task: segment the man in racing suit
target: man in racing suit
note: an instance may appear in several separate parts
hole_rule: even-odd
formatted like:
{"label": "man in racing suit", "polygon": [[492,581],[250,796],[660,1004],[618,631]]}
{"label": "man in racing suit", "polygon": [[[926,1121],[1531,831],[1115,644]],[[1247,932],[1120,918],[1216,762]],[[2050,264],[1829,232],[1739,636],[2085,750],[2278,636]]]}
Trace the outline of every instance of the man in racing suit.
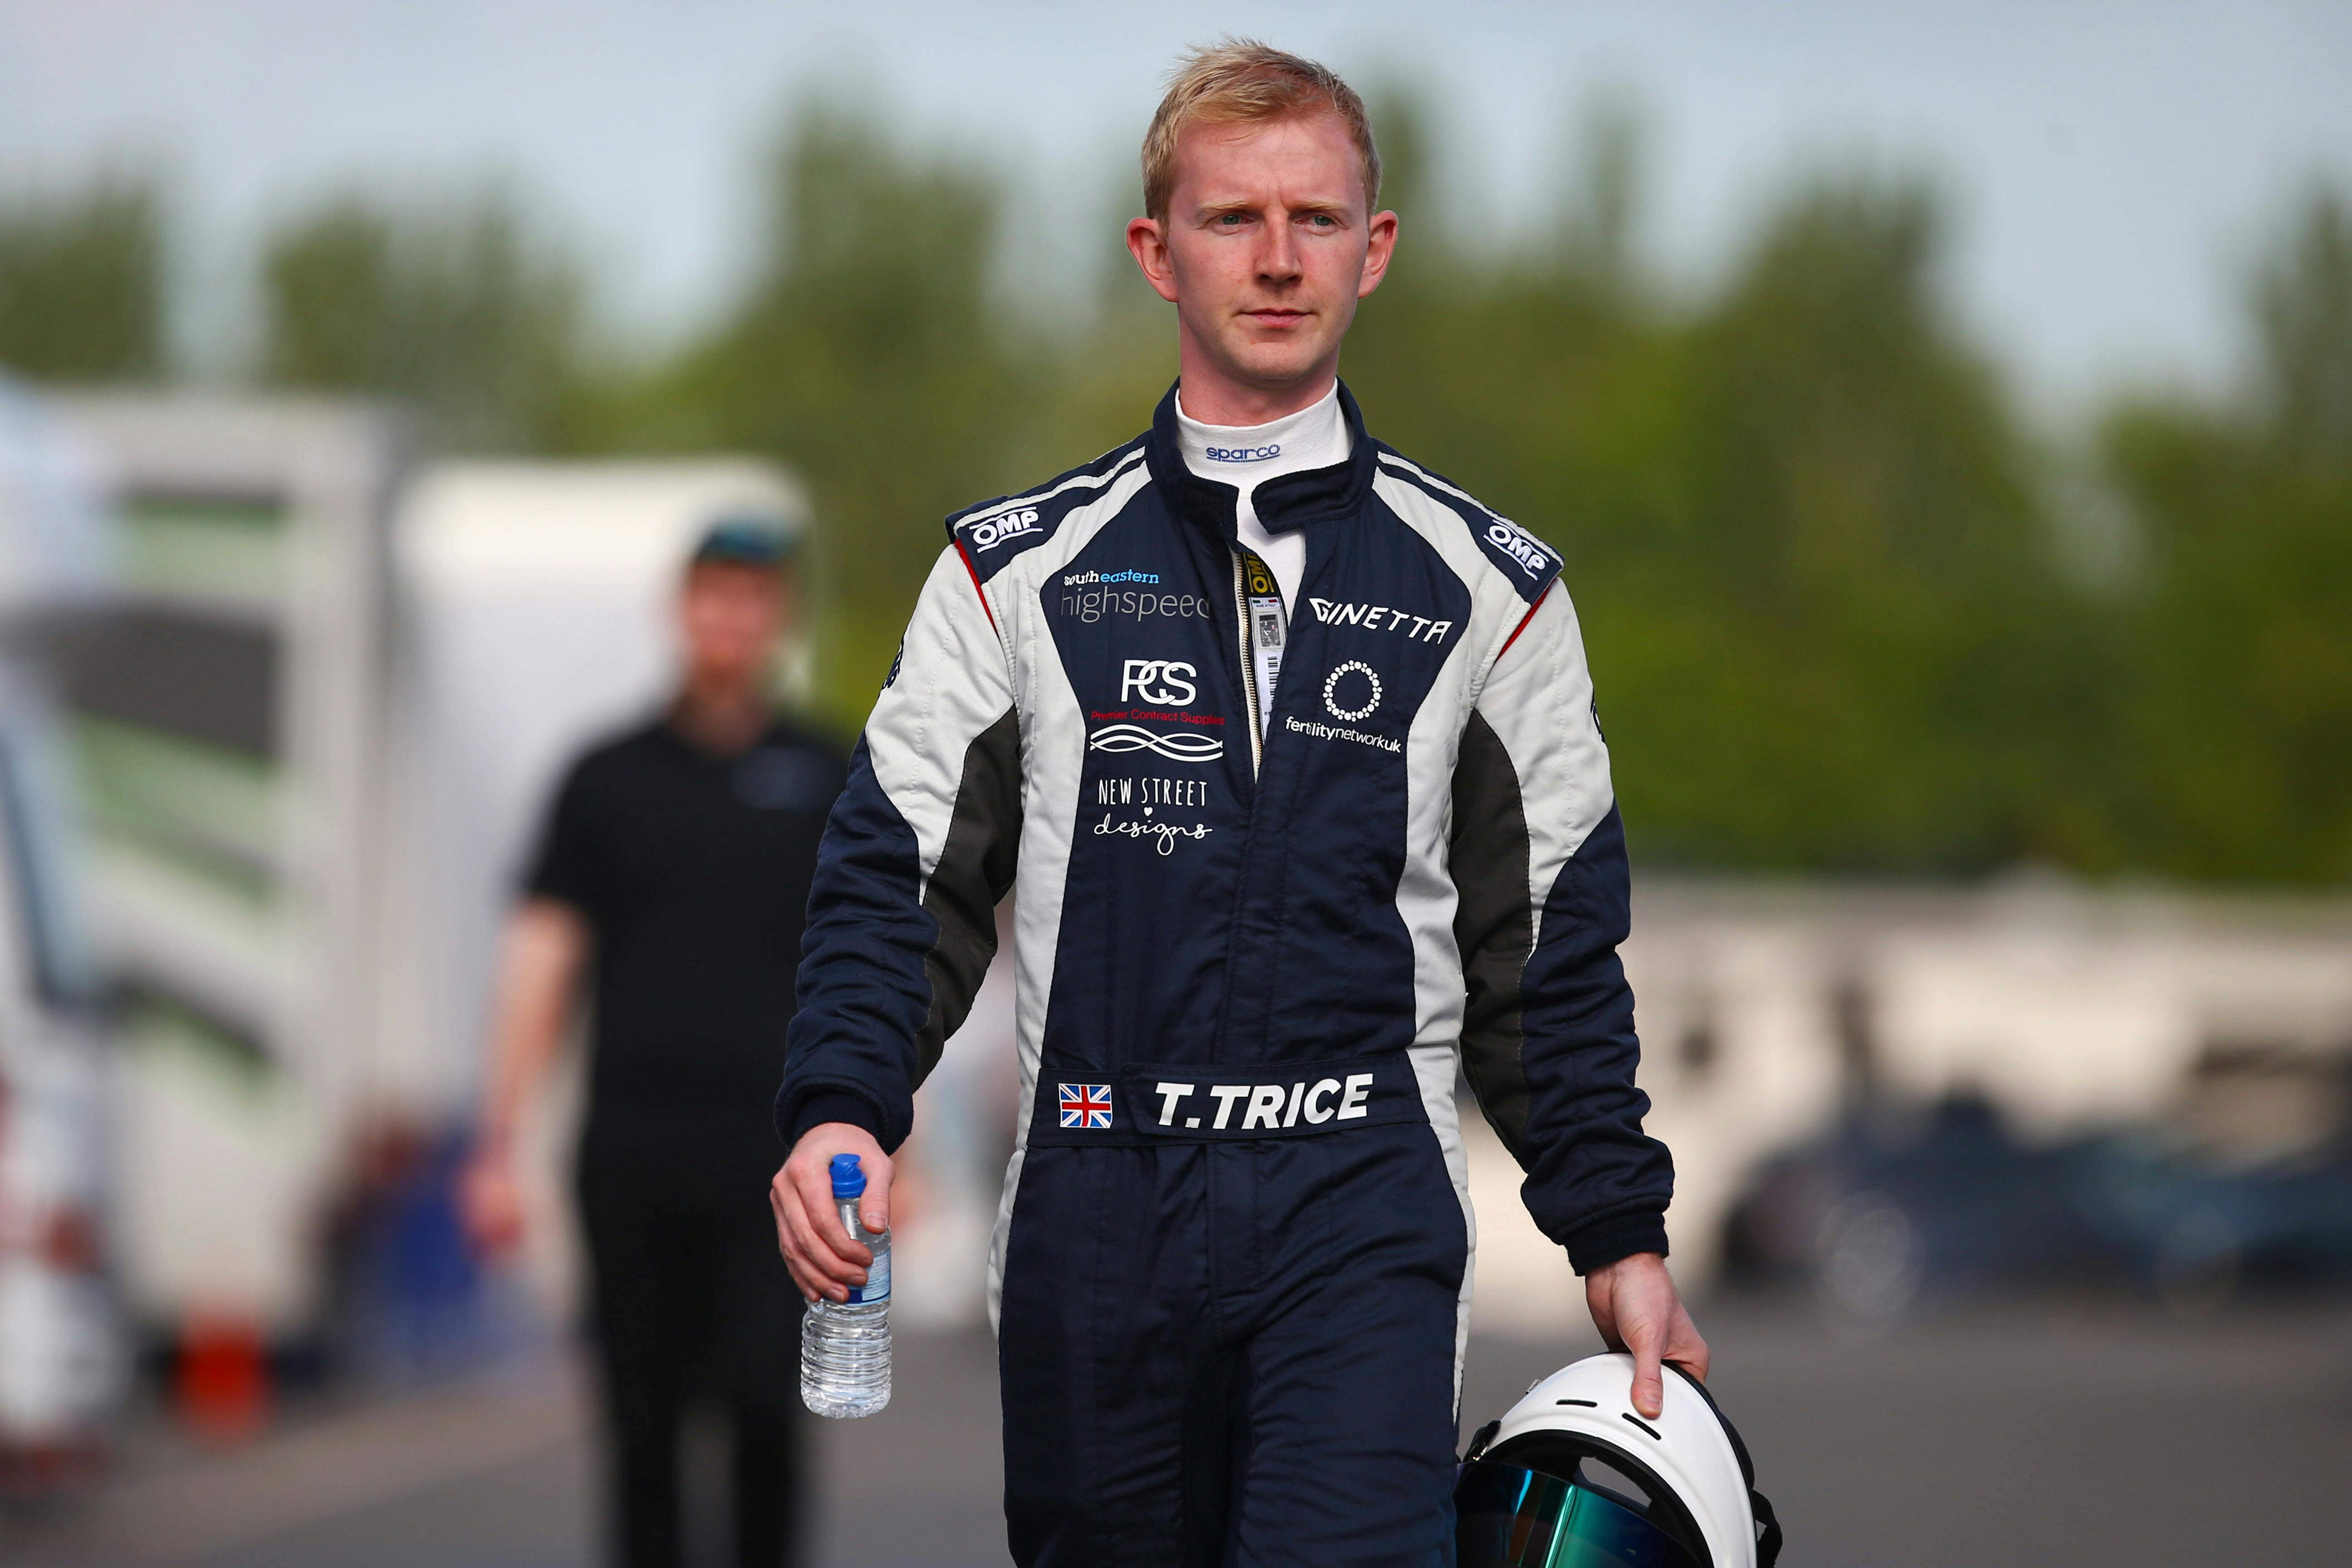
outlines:
{"label": "man in racing suit", "polygon": [[1638,1356],[1637,1405],[1655,1412],[1662,1355],[1704,1374],[1706,1356],[1663,1265],[1670,1161],[1643,1131],[1632,997],[1615,951],[1628,930],[1628,863],[1577,623],[1553,549],[1372,438],[1335,371],[1356,300],[1379,284],[1396,237],[1360,100],[1327,69],[1255,44],[1196,53],[1162,102],[1145,146],[1146,211],[1128,237],[1149,281],[1179,309],[1181,377],[1144,436],[1045,486],[956,514],[874,710],[819,855],[778,1123],[793,1153],[772,1187],[782,1247],[805,1295],[841,1299],[869,1259],[833,1217],[826,1160],[855,1152],[870,1173],[866,1223],[887,1222],[888,1155],[909,1132],[913,1092],[961,1019],[993,952],[997,901],[1016,890],[1021,1112],[989,1269],[1002,1371],[1010,1545],[1022,1564],[1431,1564],[1452,1562],[1449,1500],[1474,1230],[1454,1092],[1458,1060],[1490,1122],[1525,1169],[1528,1208],[1570,1256],[1603,1336]]}

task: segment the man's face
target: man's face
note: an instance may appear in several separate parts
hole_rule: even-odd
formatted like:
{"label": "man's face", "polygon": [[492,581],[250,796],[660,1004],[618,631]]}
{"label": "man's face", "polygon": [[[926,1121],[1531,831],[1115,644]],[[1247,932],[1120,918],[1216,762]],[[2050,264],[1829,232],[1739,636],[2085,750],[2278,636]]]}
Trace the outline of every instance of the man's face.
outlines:
{"label": "man's face", "polygon": [[1323,110],[1247,126],[1193,123],[1179,137],[1176,178],[1166,219],[1136,218],[1129,226],[1129,247],[1157,292],[1177,305],[1186,349],[1221,377],[1255,392],[1276,393],[1332,374],[1358,300],[1378,287],[1394,244],[1396,215],[1368,213],[1360,154],[1339,115]]}
{"label": "man's face", "polygon": [[788,584],[784,573],[745,565],[704,563],[689,569],[679,596],[679,620],[689,685],[735,687],[763,680],[786,623]]}

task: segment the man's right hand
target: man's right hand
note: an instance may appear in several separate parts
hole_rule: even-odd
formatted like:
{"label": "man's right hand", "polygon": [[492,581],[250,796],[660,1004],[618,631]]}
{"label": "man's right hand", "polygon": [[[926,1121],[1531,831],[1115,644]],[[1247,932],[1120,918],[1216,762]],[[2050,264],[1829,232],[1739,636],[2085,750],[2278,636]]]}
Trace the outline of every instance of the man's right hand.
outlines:
{"label": "man's right hand", "polygon": [[860,1203],[860,1222],[869,1233],[888,1230],[892,1163],[869,1132],[853,1123],[822,1123],[804,1133],[772,1183],[771,1199],[777,1224],[780,1250],[796,1284],[806,1300],[846,1301],[849,1289],[865,1284],[872,1253],[850,1237],[840,1221],[828,1171],[833,1156],[845,1153],[858,1155],[867,1185]]}
{"label": "man's right hand", "polygon": [[466,1163],[459,1181],[459,1207],[466,1233],[478,1256],[491,1260],[501,1259],[519,1247],[526,1226],[526,1204],[509,1156],[502,1147],[488,1146],[477,1151]]}

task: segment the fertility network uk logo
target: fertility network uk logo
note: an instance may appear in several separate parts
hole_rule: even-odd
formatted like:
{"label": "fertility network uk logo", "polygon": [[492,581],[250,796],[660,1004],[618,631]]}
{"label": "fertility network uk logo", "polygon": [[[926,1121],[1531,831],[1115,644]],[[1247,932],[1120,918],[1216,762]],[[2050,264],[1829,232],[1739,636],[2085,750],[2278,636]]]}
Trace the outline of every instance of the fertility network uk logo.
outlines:
{"label": "fertility network uk logo", "polygon": [[[1359,721],[1370,716],[1381,705],[1382,687],[1379,678],[1364,662],[1349,659],[1331,670],[1323,686],[1323,700],[1328,710],[1335,718],[1350,722]],[[1341,707],[1338,698],[1341,680],[1352,674],[1360,674],[1369,684],[1369,694],[1359,707]]]}
{"label": "fertility network uk logo", "polygon": [[[1322,696],[1327,710],[1343,723],[1332,725],[1285,714],[1283,723],[1287,731],[1323,740],[1338,740],[1354,742],[1394,754],[1402,753],[1402,741],[1351,727],[1353,723],[1367,718],[1380,707],[1384,691],[1379,677],[1363,662],[1350,659],[1335,668],[1325,679]],[[1352,702],[1360,695],[1362,701],[1352,706],[1343,706],[1343,702]]]}

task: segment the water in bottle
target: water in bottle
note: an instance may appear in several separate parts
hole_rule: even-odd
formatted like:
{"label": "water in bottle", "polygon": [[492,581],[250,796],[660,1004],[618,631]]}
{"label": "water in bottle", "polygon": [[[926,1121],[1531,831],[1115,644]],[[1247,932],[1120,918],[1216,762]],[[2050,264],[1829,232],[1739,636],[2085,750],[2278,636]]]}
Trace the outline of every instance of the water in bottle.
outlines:
{"label": "water in bottle", "polygon": [[844,1227],[874,1254],[866,1285],[850,1289],[846,1302],[821,1299],[808,1308],[803,1324],[801,1388],[804,1405],[817,1415],[834,1417],[864,1417],[886,1407],[891,1394],[891,1341],[887,1317],[890,1280],[889,1236],[866,1231],[857,1212],[866,1184],[858,1156],[840,1153],[829,1162],[833,1194]]}

